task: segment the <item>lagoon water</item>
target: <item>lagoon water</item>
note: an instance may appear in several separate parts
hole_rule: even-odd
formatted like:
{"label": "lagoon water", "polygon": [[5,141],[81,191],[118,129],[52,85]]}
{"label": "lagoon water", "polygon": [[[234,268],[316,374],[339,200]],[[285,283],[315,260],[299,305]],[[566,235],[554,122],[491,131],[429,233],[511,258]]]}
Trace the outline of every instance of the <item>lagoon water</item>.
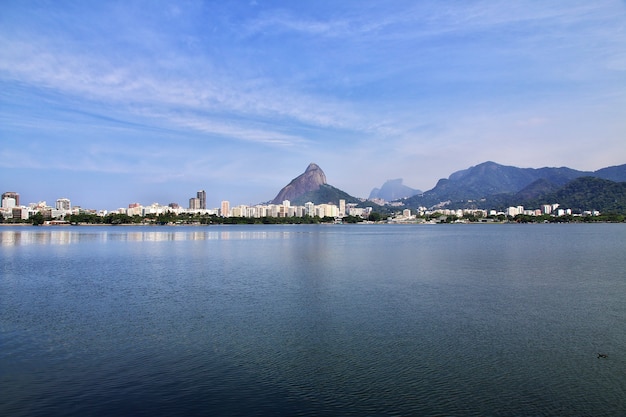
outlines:
{"label": "lagoon water", "polygon": [[504,416],[626,416],[626,224],[520,225],[385,225],[140,227],[0,227],[0,416],[184,416],[327,415]]}

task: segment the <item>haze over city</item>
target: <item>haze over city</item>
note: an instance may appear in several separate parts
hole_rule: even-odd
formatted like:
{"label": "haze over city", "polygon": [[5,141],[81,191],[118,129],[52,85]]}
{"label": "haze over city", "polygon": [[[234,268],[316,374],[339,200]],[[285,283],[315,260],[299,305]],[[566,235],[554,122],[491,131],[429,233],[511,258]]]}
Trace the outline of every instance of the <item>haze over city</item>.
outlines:
{"label": "haze over city", "polygon": [[207,207],[217,207],[223,199],[235,204],[253,204],[272,199],[282,187],[314,161],[324,169],[329,183],[355,196],[364,197],[389,178],[402,178],[407,186],[427,190],[453,172],[489,160],[522,167],[566,166],[584,171],[626,163],[626,3],[619,1],[482,2],[397,1],[233,2],[186,1],[34,2],[3,1],[0,17],[0,191],[18,191],[23,203],[66,197],[79,206],[111,210],[134,202],[186,203],[199,189],[207,190]]}

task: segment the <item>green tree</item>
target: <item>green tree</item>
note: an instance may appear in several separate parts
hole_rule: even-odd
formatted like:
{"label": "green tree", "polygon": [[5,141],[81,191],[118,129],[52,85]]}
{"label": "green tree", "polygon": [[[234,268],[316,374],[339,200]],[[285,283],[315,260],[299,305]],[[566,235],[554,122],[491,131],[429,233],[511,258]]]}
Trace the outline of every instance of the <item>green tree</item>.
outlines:
{"label": "green tree", "polygon": [[32,224],[36,226],[41,225],[44,223],[44,215],[39,212],[30,217]]}

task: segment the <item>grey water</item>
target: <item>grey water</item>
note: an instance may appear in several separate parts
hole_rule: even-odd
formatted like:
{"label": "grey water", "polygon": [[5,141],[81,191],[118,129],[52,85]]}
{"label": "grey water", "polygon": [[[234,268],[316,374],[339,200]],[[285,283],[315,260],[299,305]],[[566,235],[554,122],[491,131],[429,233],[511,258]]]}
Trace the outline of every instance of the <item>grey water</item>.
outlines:
{"label": "grey water", "polygon": [[238,416],[272,415],[521,416],[626,416],[626,225],[622,224],[508,225],[361,225],[157,227],[0,227],[0,416]]}

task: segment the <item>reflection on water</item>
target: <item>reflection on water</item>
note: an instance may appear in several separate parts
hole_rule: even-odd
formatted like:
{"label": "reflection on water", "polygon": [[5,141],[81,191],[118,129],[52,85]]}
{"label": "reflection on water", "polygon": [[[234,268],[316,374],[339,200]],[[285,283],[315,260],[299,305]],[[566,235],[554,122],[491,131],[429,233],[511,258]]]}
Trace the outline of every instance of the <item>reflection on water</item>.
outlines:
{"label": "reflection on water", "polygon": [[80,227],[64,228],[57,227],[43,228],[13,228],[4,230],[0,229],[0,246],[47,245],[67,245],[81,242],[96,241],[103,242],[111,240],[118,241],[154,242],[167,241],[235,240],[258,240],[272,238],[287,238],[294,233],[286,231],[223,230],[213,227],[209,230],[204,226],[202,230],[192,229],[173,230],[156,226],[130,227],[115,227],[111,230],[101,230],[110,226],[98,227]]}
{"label": "reflection on water", "polygon": [[0,227],[0,416],[38,416],[133,415],[150,416],[381,415],[458,416],[511,415],[609,416],[624,415],[626,323],[626,225],[511,225],[248,226]]}

